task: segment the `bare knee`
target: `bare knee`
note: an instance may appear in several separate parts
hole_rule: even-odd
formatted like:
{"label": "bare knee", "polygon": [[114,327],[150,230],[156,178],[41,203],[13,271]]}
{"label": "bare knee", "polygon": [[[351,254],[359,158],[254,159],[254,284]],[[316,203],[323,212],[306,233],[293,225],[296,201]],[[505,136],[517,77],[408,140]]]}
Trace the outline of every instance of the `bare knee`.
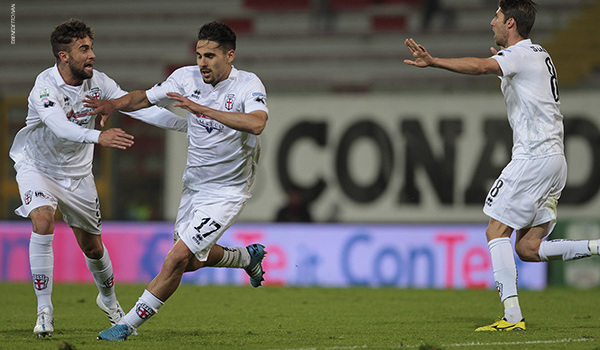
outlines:
{"label": "bare knee", "polygon": [[162,271],[169,274],[182,274],[188,270],[188,265],[192,264],[192,259],[188,253],[180,250],[172,249],[167,255],[164,261]]}
{"label": "bare knee", "polygon": [[82,251],[85,255],[87,258],[97,260],[102,258],[104,254],[104,250],[102,245],[89,245],[91,246],[82,247]]}
{"label": "bare knee", "polygon": [[87,258],[96,260],[101,259],[104,255],[104,247],[101,239],[101,235],[92,234],[83,230],[82,228],[72,227],[74,233],[81,250]]}
{"label": "bare knee", "polygon": [[52,234],[54,229],[54,209],[50,206],[42,206],[32,210],[29,215],[32,222],[33,232],[43,235],[48,234]]}
{"label": "bare knee", "polygon": [[516,243],[515,248],[516,253],[522,261],[531,262],[540,262],[541,260],[539,256],[539,249],[541,241],[533,240],[521,240]]}

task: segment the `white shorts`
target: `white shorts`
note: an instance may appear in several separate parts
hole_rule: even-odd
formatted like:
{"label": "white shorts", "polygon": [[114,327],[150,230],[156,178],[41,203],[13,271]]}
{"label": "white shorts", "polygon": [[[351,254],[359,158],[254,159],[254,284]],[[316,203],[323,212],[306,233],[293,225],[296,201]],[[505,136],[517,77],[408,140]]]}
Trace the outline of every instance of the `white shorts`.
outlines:
{"label": "white shorts", "polygon": [[211,249],[222,235],[235,221],[241,212],[249,196],[240,194],[217,194],[197,191],[184,187],[176,221],[174,228],[174,240],[176,241],[180,238],[195,255],[199,261],[206,261],[209,253]]}
{"label": "white shorts", "polygon": [[488,216],[516,230],[537,226],[547,222],[551,223],[548,235],[552,231],[557,217],[557,203],[562,191],[565,186],[567,177],[567,165],[564,155],[556,155],[535,159],[513,159],[503,170],[500,176],[494,183],[486,198],[483,211]]}
{"label": "white shorts", "polygon": [[27,218],[32,210],[44,206],[51,206],[55,211],[58,206],[65,222],[70,226],[79,228],[91,234],[101,234],[101,219],[100,206],[93,174],[80,179],[62,178],[54,178],[43,173],[27,164],[19,166],[16,177],[22,202],[21,206],[14,211],[17,215]]}

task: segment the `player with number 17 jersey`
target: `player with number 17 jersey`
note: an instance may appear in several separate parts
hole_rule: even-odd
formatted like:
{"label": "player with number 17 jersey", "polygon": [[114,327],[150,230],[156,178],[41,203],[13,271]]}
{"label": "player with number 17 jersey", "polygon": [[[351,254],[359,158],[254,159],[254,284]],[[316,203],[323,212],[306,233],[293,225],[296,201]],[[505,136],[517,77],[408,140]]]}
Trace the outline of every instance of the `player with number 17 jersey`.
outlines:
{"label": "player with number 17 jersey", "polygon": [[[229,127],[207,116],[187,111],[188,125],[188,158],[183,177],[184,184],[195,191],[210,192],[234,192],[250,196],[250,188],[254,178],[255,169],[260,151],[260,139],[258,135],[239,131]],[[222,111],[246,113],[259,110],[267,112],[265,87],[255,74],[233,68],[228,78],[214,86],[204,82],[198,66],[185,66],[176,70],[163,82],[146,91],[146,96],[151,103],[161,106],[169,104],[167,93],[176,92],[198,104]]]}

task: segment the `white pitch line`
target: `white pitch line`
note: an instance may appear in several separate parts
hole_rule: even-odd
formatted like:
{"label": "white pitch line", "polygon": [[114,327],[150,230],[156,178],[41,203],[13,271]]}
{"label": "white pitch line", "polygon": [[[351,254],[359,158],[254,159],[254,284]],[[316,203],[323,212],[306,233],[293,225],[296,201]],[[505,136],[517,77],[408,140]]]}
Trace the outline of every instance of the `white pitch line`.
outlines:
{"label": "white pitch line", "polygon": [[[584,338],[572,339],[568,338],[567,339],[551,340],[504,342],[494,342],[486,343],[476,342],[466,343],[444,344],[438,345],[441,347],[469,347],[473,346],[514,345],[546,344],[566,343],[577,342],[584,342],[589,341],[592,339]],[[365,345],[343,346],[321,347],[296,348],[274,349],[269,350],[343,350],[366,349],[396,349],[417,348],[425,344],[419,344],[417,345],[408,345],[386,346],[373,346]]]}

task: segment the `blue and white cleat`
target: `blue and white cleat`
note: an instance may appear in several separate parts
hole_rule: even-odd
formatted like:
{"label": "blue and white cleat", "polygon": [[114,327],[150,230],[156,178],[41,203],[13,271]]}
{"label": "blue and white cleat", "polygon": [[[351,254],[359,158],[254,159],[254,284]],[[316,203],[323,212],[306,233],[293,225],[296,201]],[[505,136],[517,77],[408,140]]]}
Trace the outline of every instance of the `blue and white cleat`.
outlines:
{"label": "blue and white cleat", "polygon": [[37,338],[44,337],[46,336],[51,337],[54,331],[54,320],[52,310],[48,307],[46,307],[38,314],[35,327],[34,327],[33,331]]}
{"label": "blue and white cleat", "polygon": [[265,273],[262,267],[262,261],[267,253],[264,249],[265,247],[260,244],[253,244],[246,247],[250,255],[250,263],[245,269],[246,273],[250,276],[250,282],[253,287],[259,287],[264,280],[263,276]]}
{"label": "blue and white cleat", "polygon": [[126,324],[117,324],[110,328],[100,332],[97,338],[98,340],[115,341],[122,341],[126,340],[128,336],[135,332]]}

